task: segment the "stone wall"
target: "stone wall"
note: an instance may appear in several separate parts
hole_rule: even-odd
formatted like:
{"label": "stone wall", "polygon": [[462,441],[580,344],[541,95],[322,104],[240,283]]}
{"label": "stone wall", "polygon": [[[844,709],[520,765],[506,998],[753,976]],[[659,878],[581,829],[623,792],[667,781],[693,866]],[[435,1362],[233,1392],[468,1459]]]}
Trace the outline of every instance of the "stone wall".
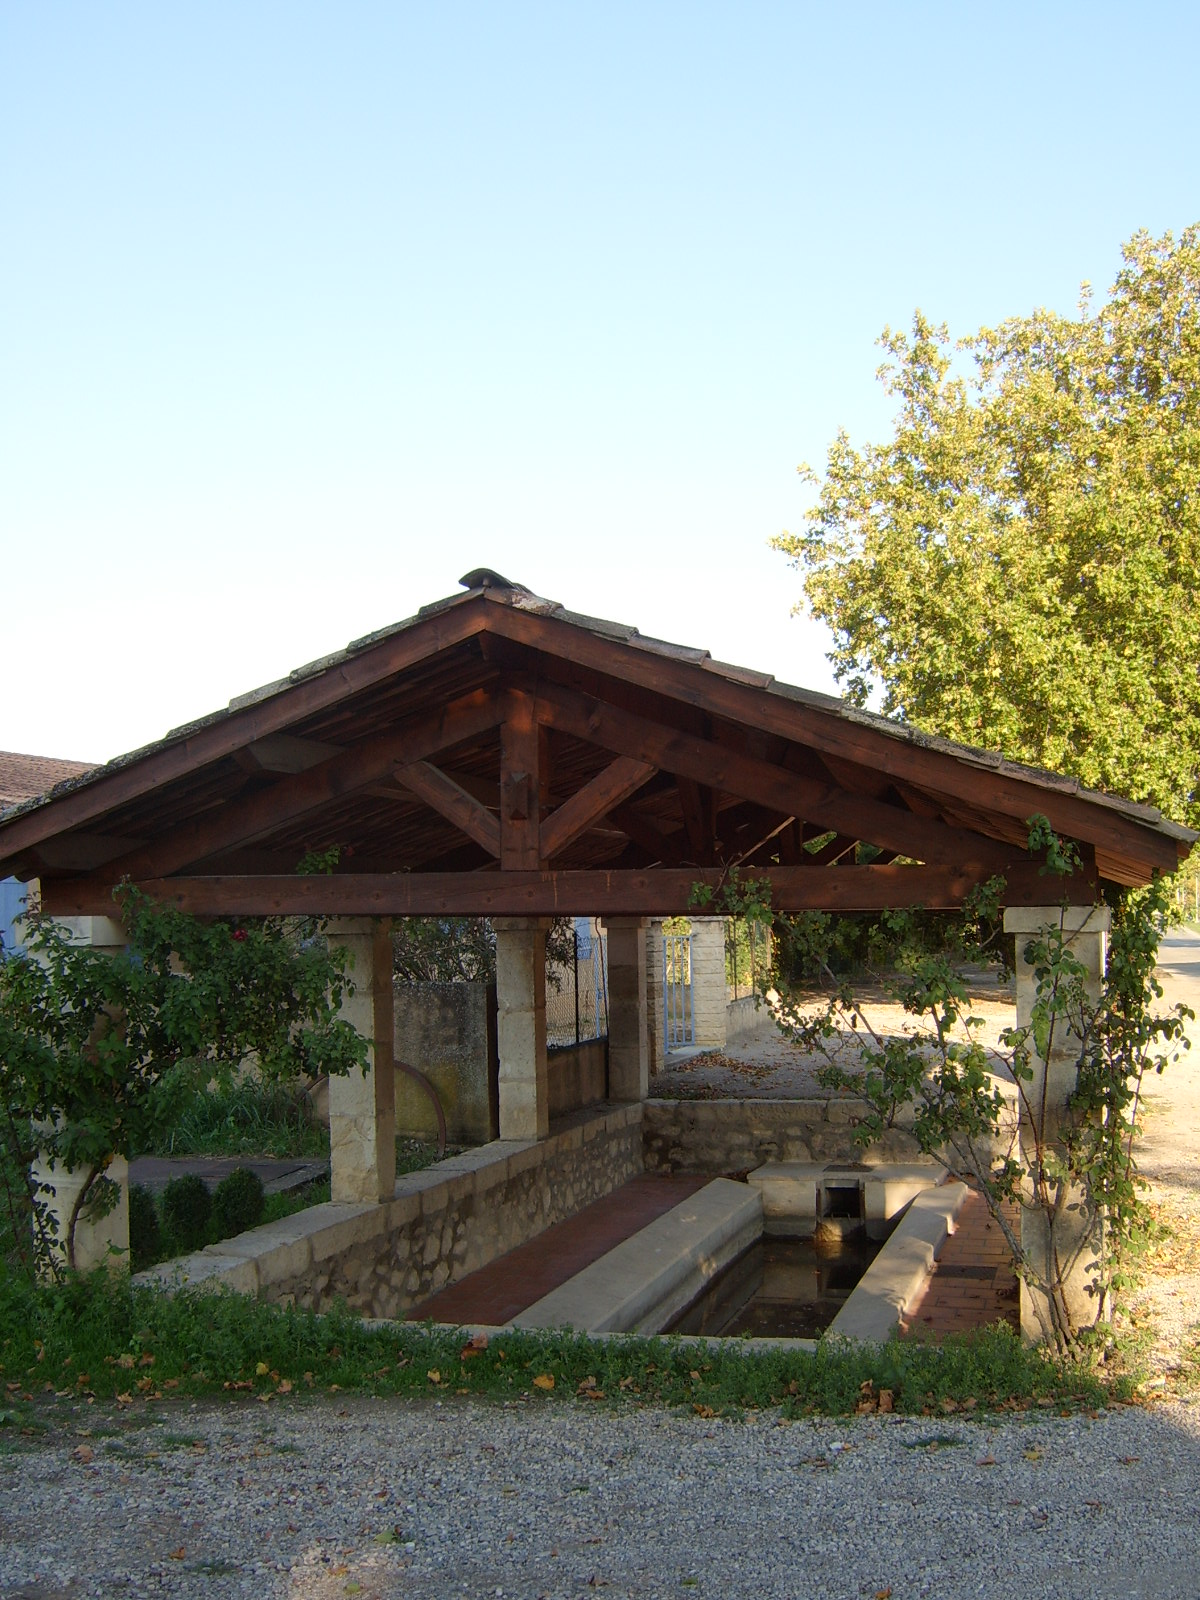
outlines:
{"label": "stone wall", "polygon": [[778,1039],[782,1037],[765,1005],[760,1002],[756,996],[751,995],[729,1002],[726,1008],[726,1046],[755,1039]]}
{"label": "stone wall", "polygon": [[[481,983],[397,984],[395,988],[395,1059],[418,1069],[430,1079],[439,1097],[445,1115],[449,1142],[456,1144],[481,1144],[498,1137],[497,1065],[494,988]],[[437,1136],[436,1116],[427,1093],[410,1076],[396,1073],[396,1130],[398,1134],[429,1139]]]}
{"label": "stone wall", "polygon": [[549,1111],[551,1119],[557,1119],[607,1098],[607,1040],[602,1038],[549,1050],[547,1060]]}
{"label": "stone wall", "polygon": [[140,1275],[139,1280],[223,1287],[321,1311],[339,1296],[364,1315],[398,1318],[433,1293],[615,1190],[642,1170],[641,1104],[604,1107],[564,1120],[545,1141],[496,1141],[397,1180],[394,1200],[377,1205],[322,1204]]}
{"label": "stone wall", "polygon": [[854,1140],[853,1118],[863,1104],[851,1098],[820,1098],[800,1101],[754,1100],[648,1100],[644,1107],[643,1134],[646,1171],[733,1173],[749,1171],[769,1161],[911,1161],[920,1157],[914,1138],[898,1129],[865,1152]]}

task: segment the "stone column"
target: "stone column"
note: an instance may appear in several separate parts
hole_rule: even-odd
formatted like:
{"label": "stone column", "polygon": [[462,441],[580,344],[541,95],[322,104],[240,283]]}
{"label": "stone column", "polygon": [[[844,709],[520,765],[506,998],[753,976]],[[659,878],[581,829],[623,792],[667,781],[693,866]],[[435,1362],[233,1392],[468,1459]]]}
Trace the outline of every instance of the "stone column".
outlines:
{"label": "stone column", "polygon": [[651,1076],[661,1071],[665,1049],[663,1031],[663,927],[661,918],[648,920],[645,930],[645,962],[648,1071]]}
{"label": "stone column", "polygon": [[331,1156],[331,1198],[334,1202],[373,1203],[392,1199],[395,1189],[394,1009],[390,927],[367,918],[345,918],[330,923],[327,934],[331,946],[347,949],[352,959],[351,974],[355,992],[343,1001],[341,1014],[369,1041],[369,1068],[329,1078],[329,1113]]}
{"label": "stone column", "polygon": [[[1038,984],[1034,969],[1024,958],[1028,942],[1046,930],[1062,929],[1072,952],[1087,968],[1086,988],[1091,999],[1098,999],[1104,975],[1110,913],[1105,906],[1008,907],[1003,915],[1005,932],[1016,934],[1016,1020],[1019,1028],[1031,1025]],[[1089,1262],[1096,1258],[1099,1238],[1089,1231],[1069,1196],[1066,1206],[1052,1224],[1043,1212],[1024,1208],[1021,1214],[1021,1246],[1035,1269],[1049,1278],[1055,1258],[1063,1270],[1067,1308],[1085,1324],[1094,1318],[1094,1304],[1087,1292]],[[1044,1142],[1052,1147],[1067,1116],[1067,1102],[1075,1087],[1079,1040],[1063,1018],[1058,1018],[1046,1059],[1032,1054],[1033,1077],[1025,1084],[1020,1126],[1022,1164],[1028,1169],[1033,1160],[1035,1127],[1042,1127]],[[1043,1327],[1038,1315],[1037,1292],[1022,1281],[1019,1293],[1022,1336],[1035,1343],[1043,1337]]]}
{"label": "stone column", "polygon": [[691,965],[694,1042],[696,1046],[723,1049],[727,1041],[727,990],[725,972],[725,919],[720,917],[692,917]]}
{"label": "stone column", "polygon": [[[117,1204],[108,1214],[93,1221],[81,1216],[76,1227],[74,1244],[75,1266],[82,1272],[103,1264],[121,1268],[129,1264],[129,1225],[128,1164],[125,1156],[114,1156],[103,1175],[118,1186]],[[65,1261],[67,1227],[85,1175],[57,1165],[53,1170],[40,1157],[32,1166],[34,1183],[47,1186],[41,1197],[57,1227],[57,1246],[59,1257]],[[82,916],[56,919],[75,944],[88,945],[110,957],[123,953],[127,942],[124,929],[118,921],[105,917]]]}
{"label": "stone column", "polygon": [[498,1047],[499,1131],[501,1140],[533,1140],[545,1138],[549,1131],[549,1110],[546,1045],[546,921],[534,918],[498,918],[494,920],[497,961],[497,1041]]}
{"label": "stone column", "polygon": [[647,1097],[649,1073],[646,966],[646,924],[644,918],[606,918],[607,939],[609,1003],[609,1099],[620,1102],[641,1101]]}

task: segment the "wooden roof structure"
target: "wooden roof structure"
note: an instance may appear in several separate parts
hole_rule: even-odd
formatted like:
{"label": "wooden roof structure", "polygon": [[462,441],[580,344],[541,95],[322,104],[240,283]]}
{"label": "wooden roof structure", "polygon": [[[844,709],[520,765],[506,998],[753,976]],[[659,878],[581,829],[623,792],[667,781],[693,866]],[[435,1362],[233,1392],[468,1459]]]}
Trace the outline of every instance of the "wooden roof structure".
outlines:
{"label": "wooden roof structure", "polygon": [[[607,621],[580,616],[482,569],[461,580],[466,590],[229,704],[229,708],[0,814],[0,871],[40,880],[43,908],[56,915],[109,913],[113,886],[127,877],[153,896],[200,914],[646,915],[685,912],[696,881],[718,884],[733,869],[770,881],[777,909],[856,910],[904,904],[953,909],[976,884],[1002,873],[1009,905],[1060,900],[1027,851],[1027,819],[1039,812],[1078,846],[1084,865],[1067,895],[1090,904],[1102,879],[1130,885],[1175,868],[1197,836],[1152,810],[918,731]],[[297,874],[302,857],[338,847],[333,874]]]}

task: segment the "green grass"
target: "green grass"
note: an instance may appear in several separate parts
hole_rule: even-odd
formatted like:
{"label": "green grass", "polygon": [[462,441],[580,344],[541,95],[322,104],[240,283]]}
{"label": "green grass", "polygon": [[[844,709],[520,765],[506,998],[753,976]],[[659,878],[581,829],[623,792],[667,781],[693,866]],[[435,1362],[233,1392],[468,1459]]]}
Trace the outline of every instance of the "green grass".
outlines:
{"label": "green grass", "polygon": [[292,1085],[270,1085],[248,1076],[225,1088],[212,1088],[197,1095],[181,1114],[171,1132],[151,1148],[139,1153],[163,1156],[208,1155],[329,1158],[328,1129],[312,1120],[304,1095]]}
{"label": "green grass", "polygon": [[764,1353],[651,1339],[592,1340],[566,1333],[506,1332],[475,1349],[461,1332],[418,1326],[368,1327],[342,1307],[322,1317],[235,1296],[184,1291],[172,1296],[102,1273],[39,1287],[11,1275],[0,1284],[0,1405],[21,1417],[40,1390],[99,1399],[241,1394],[288,1401],[307,1393],[515,1399],[541,1404],[571,1399],[602,1406],[656,1405],[682,1407],[705,1417],[776,1407],[784,1416],[843,1415],[876,1408],[936,1416],[1041,1406],[1090,1408],[1133,1396],[1133,1377],[1107,1377],[1104,1368],[1060,1362],[1026,1348],[1007,1330],[995,1329],[932,1346],[898,1341],[880,1349],[823,1343],[814,1354],[786,1349]]}

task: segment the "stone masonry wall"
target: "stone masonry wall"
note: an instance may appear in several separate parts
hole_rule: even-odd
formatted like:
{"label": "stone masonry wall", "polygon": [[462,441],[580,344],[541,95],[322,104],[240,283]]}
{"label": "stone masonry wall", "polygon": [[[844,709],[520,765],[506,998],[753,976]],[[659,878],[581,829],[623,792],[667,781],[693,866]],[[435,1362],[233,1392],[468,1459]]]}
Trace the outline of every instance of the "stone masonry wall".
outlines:
{"label": "stone masonry wall", "polygon": [[542,1141],[496,1141],[397,1180],[394,1200],[377,1205],[319,1205],[139,1276],[145,1281],[212,1285],[321,1311],[338,1297],[368,1316],[398,1318],[433,1293],[615,1190],[642,1170],[641,1104],[628,1104],[579,1113]]}
{"label": "stone masonry wall", "polygon": [[914,1138],[899,1129],[865,1151],[854,1140],[853,1118],[863,1105],[855,1099],[822,1098],[802,1101],[752,1100],[648,1100],[644,1106],[643,1136],[646,1171],[733,1173],[748,1171],[770,1161],[830,1161],[905,1162],[921,1159]]}

